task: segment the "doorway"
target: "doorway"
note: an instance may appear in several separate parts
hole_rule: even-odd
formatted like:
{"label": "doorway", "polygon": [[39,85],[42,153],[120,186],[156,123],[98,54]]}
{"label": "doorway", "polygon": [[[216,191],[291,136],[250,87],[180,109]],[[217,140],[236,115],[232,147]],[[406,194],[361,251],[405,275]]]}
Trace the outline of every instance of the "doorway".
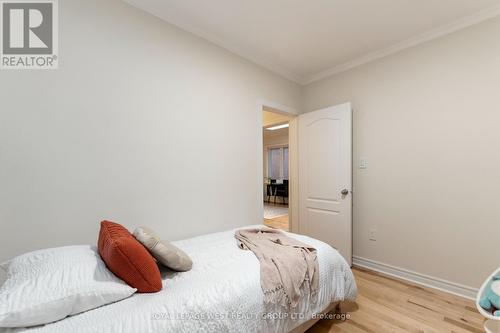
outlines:
{"label": "doorway", "polygon": [[[352,108],[350,102],[315,111],[299,114],[295,110],[265,101],[258,101],[259,127],[262,135],[258,146],[258,154],[264,158],[258,161],[259,174],[257,180],[258,190],[263,192],[263,203],[259,203],[265,225],[276,228],[310,236],[326,243],[338,250],[348,263],[352,264]],[[278,131],[288,128],[288,138],[283,139],[284,135]],[[288,198],[285,183],[288,183]],[[281,191],[274,190],[281,187]]]}
{"label": "doorway", "polygon": [[287,231],[291,231],[290,224],[289,204],[290,202],[290,138],[289,130],[290,122],[295,116],[269,107],[264,106],[262,112],[263,125],[262,129],[263,141],[263,186],[264,200],[263,221],[266,226]]}

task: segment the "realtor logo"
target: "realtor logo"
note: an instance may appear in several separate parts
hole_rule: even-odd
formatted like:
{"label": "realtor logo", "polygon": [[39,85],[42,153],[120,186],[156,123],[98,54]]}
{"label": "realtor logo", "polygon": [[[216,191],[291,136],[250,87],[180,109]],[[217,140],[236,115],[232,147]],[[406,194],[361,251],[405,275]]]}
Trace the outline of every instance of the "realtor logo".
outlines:
{"label": "realtor logo", "polygon": [[1,69],[56,69],[58,65],[58,34],[57,0],[33,0],[29,1],[15,0],[0,0],[1,38],[1,43],[0,55],[1,59],[0,66]]}

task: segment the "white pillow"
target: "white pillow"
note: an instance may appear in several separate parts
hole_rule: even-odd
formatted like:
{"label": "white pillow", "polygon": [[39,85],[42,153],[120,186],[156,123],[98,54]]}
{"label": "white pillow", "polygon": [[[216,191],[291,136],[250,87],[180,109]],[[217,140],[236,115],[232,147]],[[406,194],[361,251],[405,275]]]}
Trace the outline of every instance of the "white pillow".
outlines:
{"label": "white pillow", "polygon": [[130,296],[136,291],[110,272],[100,257],[96,247],[88,246],[73,246],[41,250],[22,255],[0,265],[7,272],[7,279],[0,289],[0,327],[25,327],[49,323],[110,303],[121,300]]}

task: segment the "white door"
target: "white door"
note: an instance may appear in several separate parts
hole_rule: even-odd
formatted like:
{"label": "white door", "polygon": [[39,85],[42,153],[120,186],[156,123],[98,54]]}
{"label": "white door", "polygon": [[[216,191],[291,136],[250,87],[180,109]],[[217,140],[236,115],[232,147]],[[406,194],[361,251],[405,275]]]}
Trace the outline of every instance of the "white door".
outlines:
{"label": "white door", "polygon": [[352,117],[352,111],[350,103],[348,103],[300,115],[298,119],[298,130],[299,202],[299,231],[314,238],[321,240],[337,249],[351,266],[352,260]]}

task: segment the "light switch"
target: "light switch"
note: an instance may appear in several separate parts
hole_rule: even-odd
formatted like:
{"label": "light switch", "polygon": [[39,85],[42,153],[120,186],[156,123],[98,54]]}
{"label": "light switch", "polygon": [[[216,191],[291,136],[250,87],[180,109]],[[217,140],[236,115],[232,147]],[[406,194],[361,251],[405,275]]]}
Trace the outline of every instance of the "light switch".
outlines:
{"label": "light switch", "polygon": [[359,169],[367,169],[368,167],[368,161],[366,157],[360,157],[359,162]]}

